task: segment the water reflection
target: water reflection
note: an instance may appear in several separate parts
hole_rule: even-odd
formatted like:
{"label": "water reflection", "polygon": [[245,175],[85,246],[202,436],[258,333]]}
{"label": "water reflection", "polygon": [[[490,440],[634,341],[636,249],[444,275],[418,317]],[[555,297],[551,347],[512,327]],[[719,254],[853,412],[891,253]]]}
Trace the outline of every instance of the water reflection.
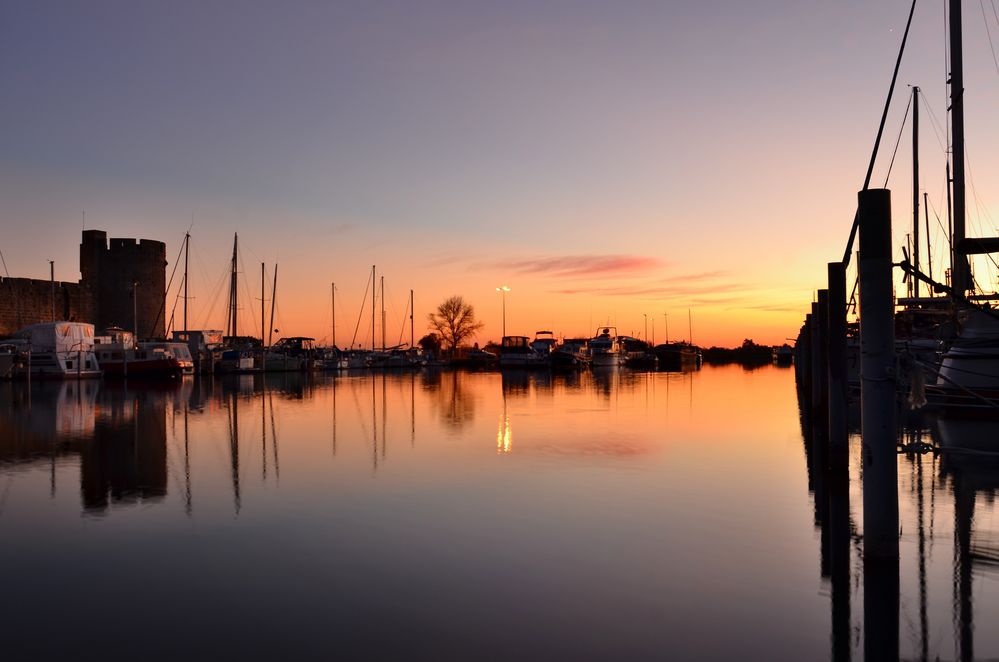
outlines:
{"label": "water reflection", "polygon": [[[976,610],[975,589],[985,577],[997,578],[999,562],[999,522],[996,518],[995,499],[999,486],[999,421],[906,414],[900,440],[908,451],[899,453],[901,562],[881,564],[863,560],[861,526],[856,525],[862,502],[861,477],[858,470],[860,449],[859,430],[852,426],[852,473],[830,471],[823,455],[827,452],[821,423],[809,420],[806,407],[800,411],[807,464],[808,484],[814,500],[815,526],[820,530],[821,550],[820,576],[830,586],[831,630],[831,659],[846,660],[858,655],[862,643],[864,659],[908,659],[931,660],[949,657],[948,650],[959,660],[976,660]],[[862,628],[851,610],[851,594],[862,586]],[[953,529],[940,531],[941,511],[952,513]],[[942,544],[951,547],[950,563],[932,552]],[[850,582],[851,571],[863,578],[860,584]],[[989,630],[989,645],[995,649],[995,635]],[[949,599],[939,594],[948,589]],[[944,583],[944,572],[951,578]]]}
{"label": "water reflection", "polygon": [[[116,604],[148,604],[159,622],[180,602],[176,581],[206,601],[186,617],[201,641],[234,643],[246,658],[302,657],[340,645],[346,657],[400,657],[430,640],[439,658],[470,658],[486,644],[502,659],[529,648],[548,658],[735,659],[749,651],[764,659],[971,659],[999,653],[999,634],[984,626],[999,615],[999,523],[994,506],[999,477],[996,422],[917,418],[906,421],[906,439],[939,447],[941,452],[899,454],[901,560],[881,569],[863,563],[859,441],[852,436],[850,471],[830,473],[820,424],[799,414],[789,372],[707,369],[694,373],[635,373],[625,370],[565,374],[434,372],[329,376],[278,374],[189,381],[163,388],[94,382],[0,386],[0,559],[6,567],[28,567],[92,599],[104,614]],[[255,590],[252,617],[268,618],[278,636],[266,646],[245,633],[245,586]],[[38,561],[39,554],[68,547],[88,553],[85,574]],[[72,604],[57,613],[69,640],[98,626]],[[158,571],[134,570],[139,585],[114,579],[117,566],[137,559]],[[45,633],[16,612],[5,616],[35,646]],[[10,600],[30,605],[38,585],[15,578]],[[392,637],[358,635],[375,622],[391,625]],[[163,635],[131,624],[124,637]],[[325,610],[336,616],[313,627],[308,615]],[[165,649],[181,657],[187,643],[179,639]],[[468,634],[458,643],[447,636],[457,628]]]}
{"label": "water reflection", "polygon": [[155,387],[132,388],[89,381],[60,383],[4,384],[0,402],[0,466],[27,468],[45,463],[50,467],[50,495],[54,497],[58,489],[57,463],[74,458],[79,460],[79,487],[84,510],[97,515],[115,505],[158,502],[167,493],[166,440],[166,413],[168,405],[179,394],[178,390]]}
{"label": "water reflection", "polygon": [[457,433],[474,422],[476,411],[476,399],[466,383],[469,373],[454,371],[431,370],[424,373],[421,385],[425,392],[432,395],[430,403],[440,420],[453,432]]}

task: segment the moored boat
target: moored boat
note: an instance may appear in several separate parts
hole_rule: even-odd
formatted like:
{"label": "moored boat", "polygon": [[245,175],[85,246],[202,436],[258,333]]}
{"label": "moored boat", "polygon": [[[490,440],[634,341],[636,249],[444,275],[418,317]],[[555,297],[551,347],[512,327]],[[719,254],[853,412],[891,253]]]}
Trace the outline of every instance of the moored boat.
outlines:
{"label": "moored boat", "polygon": [[655,345],[654,352],[658,359],[659,370],[670,371],[685,371],[697,369],[701,364],[701,356],[700,349],[696,346],[686,342],[681,341]]}
{"label": "moored boat", "polygon": [[[153,342],[147,343],[137,343],[133,333],[116,327],[107,328],[103,335],[95,337],[95,352],[106,376],[113,377],[132,377],[169,378],[181,376],[185,371],[193,373],[193,362],[185,344],[179,343]],[[178,357],[176,352],[184,352],[184,357]]]}
{"label": "moored boat", "polygon": [[600,327],[597,335],[589,341],[589,345],[592,358],[592,366],[597,367],[619,366],[624,364],[625,356],[615,327]]}
{"label": "moored boat", "polygon": [[223,332],[218,330],[188,330],[186,331],[174,331],[172,335],[173,342],[186,344],[194,366],[194,371],[198,373],[210,373],[214,372],[223,347]]}
{"label": "moored boat", "polygon": [[621,341],[622,347],[625,357],[624,365],[630,368],[638,370],[656,370],[659,362],[655,353],[648,343],[639,339],[628,336],[622,336]]}
{"label": "moored boat", "polygon": [[550,357],[551,366],[553,370],[580,370],[589,367],[591,360],[589,345],[589,340],[584,338],[577,338],[565,340],[555,348]]}
{"label": "moored boat", "polygon": [[553,332],[549,330],[540,330],[535,332],[535,339],[531,341],[530,346],[535,352],[544,357],[548,357],[554,350],[558,344]]}
{"label": "moored boat", "polygon": [[542,368],[548,366],[548,357],[540,354],[531,347],[530,340],[527,336],[503,336],[501,344],[499,362],[500,368]]}
{"label": "moored boat", "polygon": [[24,353],[27,357],[27,363],[16,372],[15,376],[27,374],[34,378],[84,378],[99,377],[101,372],[98,360],[94,350],[94,328],[92,324],[66,321],[33,324],[20,330],[6,344],[12,345],[12,351]]}

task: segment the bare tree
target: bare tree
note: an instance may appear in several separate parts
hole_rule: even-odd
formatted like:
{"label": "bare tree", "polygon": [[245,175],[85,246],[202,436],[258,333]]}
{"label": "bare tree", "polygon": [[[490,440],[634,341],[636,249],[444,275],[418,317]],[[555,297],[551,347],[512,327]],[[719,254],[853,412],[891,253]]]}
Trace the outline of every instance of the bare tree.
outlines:
{"label": "bare tree", "polygon": [[474,310],[471,304],[466,303],[461,296],[456,295],[448,298],[440,304],[435,312],[428,315],[429,328],[436,332],[452,353],[465,340],[474,336],[478,330],[483,327],[483,323],[476,321]]}

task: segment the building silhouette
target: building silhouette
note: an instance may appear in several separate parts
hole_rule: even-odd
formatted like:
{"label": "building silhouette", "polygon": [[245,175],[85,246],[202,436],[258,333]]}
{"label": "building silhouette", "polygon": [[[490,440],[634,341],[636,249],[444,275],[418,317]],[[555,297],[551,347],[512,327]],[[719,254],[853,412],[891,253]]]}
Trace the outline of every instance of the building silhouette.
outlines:
{"label": "building silhouette", "polygon": [[[54,308],[55,319],[93,323],[99,333],[111,325],[136,331],[139,338],[161,338],[165,335],[166,251],[164,242],[144,239],[107,238],[107,233],[99,230],[84,230],[80,247],[80,280],[76,282],[53,282],[46,280],[19,278],[0,278],[0,336],[10,335],[19,329],[34,323],[52,321]],[[133,291],[137,299],[133,308]]]}

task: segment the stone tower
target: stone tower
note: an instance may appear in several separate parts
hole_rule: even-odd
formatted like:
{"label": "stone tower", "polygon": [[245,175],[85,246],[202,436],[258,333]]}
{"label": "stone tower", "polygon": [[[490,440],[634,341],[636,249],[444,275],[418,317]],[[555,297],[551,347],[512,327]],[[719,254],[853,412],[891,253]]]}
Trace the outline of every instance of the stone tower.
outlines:
{"label": "stone tower", "polygon": [[[165,244],[159,241],[112,238],[109,245],[106,232],[97,230],[87,230],[83,232],[80,250],[81,286],[88,291],[92,309],[90,316],[99,334],[111,325],[135,331],[138,338],[163,338],[165,331],[166,257]],[[137,298],[133,310],[133,290]]]}

